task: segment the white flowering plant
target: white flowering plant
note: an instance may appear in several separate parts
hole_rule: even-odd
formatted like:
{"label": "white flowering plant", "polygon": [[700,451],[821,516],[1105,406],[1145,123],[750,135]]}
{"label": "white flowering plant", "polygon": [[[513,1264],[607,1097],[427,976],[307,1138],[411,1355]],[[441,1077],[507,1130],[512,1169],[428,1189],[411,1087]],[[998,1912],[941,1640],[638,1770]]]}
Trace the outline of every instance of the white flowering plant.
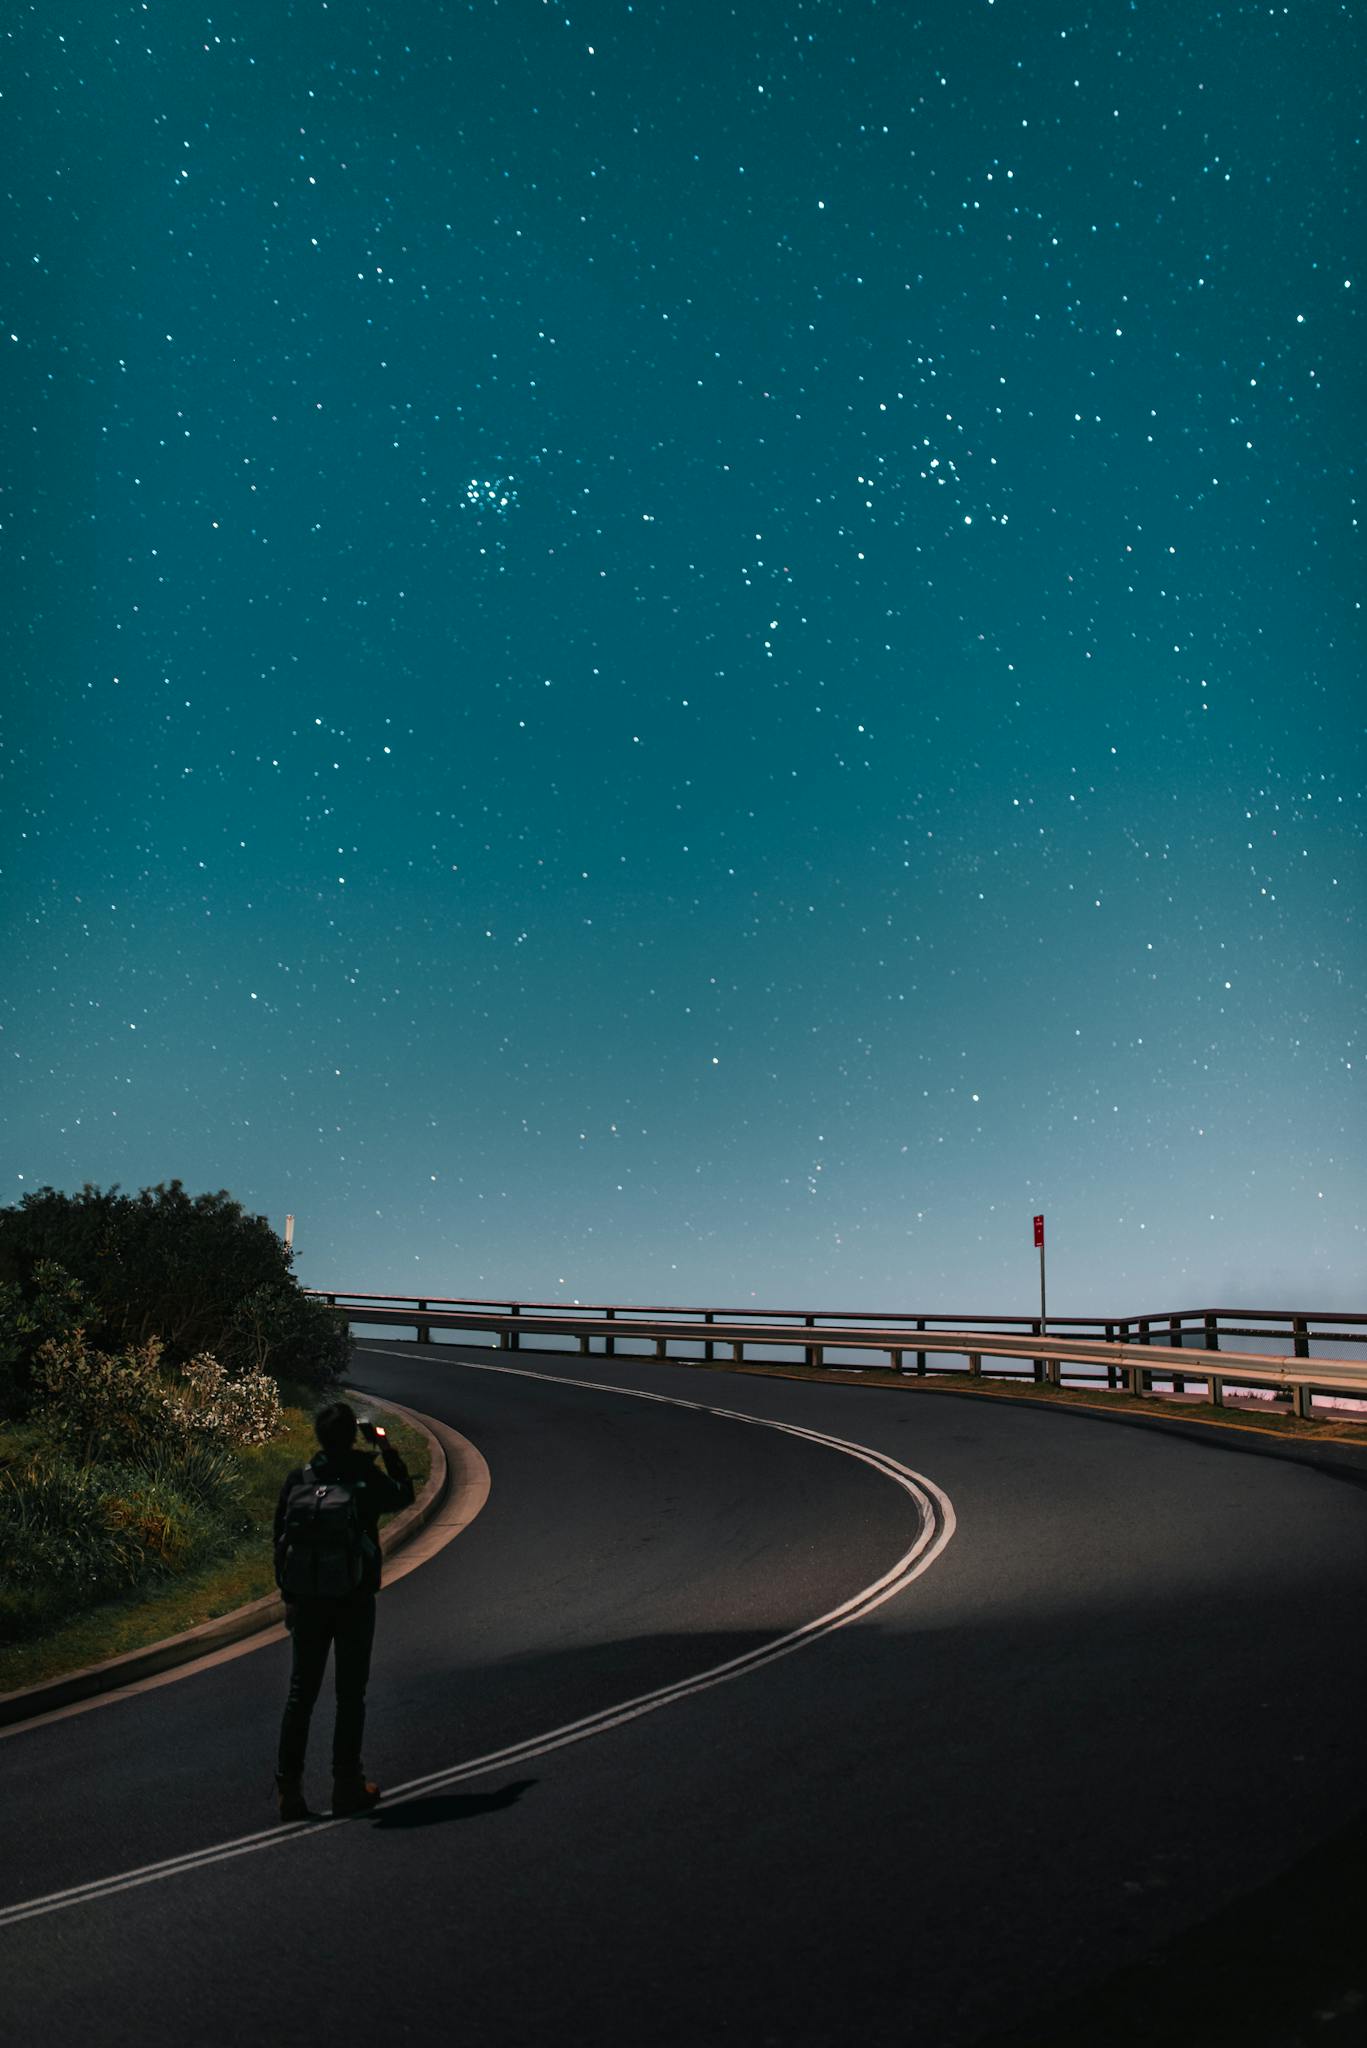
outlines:
{"label": "white flowering plant", "polygon": [[282,1411],[277,1384],[266,1372],[250,1369],[232,1377],[210,1353],[204,1352],[182,1365],[178,1372],[182,1383],[165,1398],[177,1421],[186,1432],[204,1433],[238,1445],[260,1445],[270,1440],[282,1427]]}

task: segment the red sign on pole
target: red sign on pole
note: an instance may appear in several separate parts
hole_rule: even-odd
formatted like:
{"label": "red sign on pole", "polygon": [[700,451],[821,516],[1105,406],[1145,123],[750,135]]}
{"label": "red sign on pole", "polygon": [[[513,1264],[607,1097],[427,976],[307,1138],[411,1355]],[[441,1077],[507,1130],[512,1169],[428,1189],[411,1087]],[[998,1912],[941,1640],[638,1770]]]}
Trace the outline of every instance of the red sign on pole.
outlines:
{"label": "red sign on pole", "polygon": [[1034,1232],[1034,1248],[1043,1249],[1044,1245],[1044,1216],[1040,1214],[1033,1217]]}

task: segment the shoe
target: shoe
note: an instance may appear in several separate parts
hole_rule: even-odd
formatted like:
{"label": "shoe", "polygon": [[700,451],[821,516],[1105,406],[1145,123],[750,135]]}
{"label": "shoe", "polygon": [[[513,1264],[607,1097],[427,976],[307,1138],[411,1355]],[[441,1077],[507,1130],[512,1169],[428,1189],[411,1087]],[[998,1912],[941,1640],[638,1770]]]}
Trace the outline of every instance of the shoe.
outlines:
{"label": "shoe", "polygon": [[277,1792],[280,1818],[283,1823],[310,1819],[314,1817],[303,1794],[301,1777],[288,1776],[277,1773],[275,1781]]}
{"label": "shoe", "polygon": [[378,1805],[382,1797],[381,1790],[375,1783],[367,1781],[362,1770],[341,1778],[333,1777],[332,1813],[334,1817],[346,1817],[368,1811]]}

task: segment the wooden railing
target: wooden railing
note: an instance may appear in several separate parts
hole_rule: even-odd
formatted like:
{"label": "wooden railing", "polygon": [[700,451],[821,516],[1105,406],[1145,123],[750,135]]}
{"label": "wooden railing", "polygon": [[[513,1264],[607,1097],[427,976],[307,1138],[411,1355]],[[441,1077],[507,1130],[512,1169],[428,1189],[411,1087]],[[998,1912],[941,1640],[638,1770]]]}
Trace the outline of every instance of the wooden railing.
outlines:
{"label": "wooden railing", "polygon": [[[1287,1396],[1296,1414],[1310,1417],[1316,1396],[1367,1399],[1367,1362],[1311,1353],[1311,1344],[1367,1345],[1367,1313],[1198,1308],[1116,1318],[1039,1318],[1002,1316],[596,1305],[309,1290],[345,1312],[352,1324],[416,1329],[419,1342],[430,1342],[433,1328],[492,1335],[501,1350],[515,1350],[534,1337],[571,1338],[586,1356],[597,1341],[609,1356],[621,1346],[645,1344],[659,1360],[682,1355],[683,1345],[698,1346],[709,1361],[722,1349],[739,1362],[748,1348],[802,1352],[805,1363],[821,1366],[831,1351],[869,1355],[856,1361],[897,1372],[963,1369],[940,1363],[948,1356],[966,1357],[970,1375],[1010,1376],[1024,1375],[1059,1383],[1063,1375],[1143,1394],[1167,1385],[1180,1394],[1190,1379],[1204,1383],[1211,1401],[1222,1404],[1227,1390],[1272,1388]],[[1229,1349],[1228,1338],[1259,1337],[1287,1342],[1291,1356]]]}

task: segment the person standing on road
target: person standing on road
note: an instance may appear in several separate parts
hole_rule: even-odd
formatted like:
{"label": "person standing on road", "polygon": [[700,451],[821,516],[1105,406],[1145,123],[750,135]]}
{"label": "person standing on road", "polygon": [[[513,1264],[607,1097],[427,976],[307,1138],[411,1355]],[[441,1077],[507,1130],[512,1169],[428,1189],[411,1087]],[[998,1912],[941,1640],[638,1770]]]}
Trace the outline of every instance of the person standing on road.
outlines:
{"label": "person standing on road", "polygon": [[[375,1598],[381,1583],[379,1516],[411,1504],[415,1490],[403,1458],[376,1424],[359,1420],[349,1404],[338,1401],[320,1410],[314,1423],[320,1449],[308,1466],[291,1470],[283,1483],[274,1516],[275,1569],[293,1645],[291,1680],[280,1733],[276,1783],[282,1821],[311,1818],[302,1783],[310,1720],[332,1649],[337,1711],[332,1750],[334,1817],[374,1808],[381,1796],[378,1786],[366,1780],[361,1760],[367,1686],[375,1624]],[[373,1452],[356,1448],[358,1426],[383,1461],[382,1471]]]}

